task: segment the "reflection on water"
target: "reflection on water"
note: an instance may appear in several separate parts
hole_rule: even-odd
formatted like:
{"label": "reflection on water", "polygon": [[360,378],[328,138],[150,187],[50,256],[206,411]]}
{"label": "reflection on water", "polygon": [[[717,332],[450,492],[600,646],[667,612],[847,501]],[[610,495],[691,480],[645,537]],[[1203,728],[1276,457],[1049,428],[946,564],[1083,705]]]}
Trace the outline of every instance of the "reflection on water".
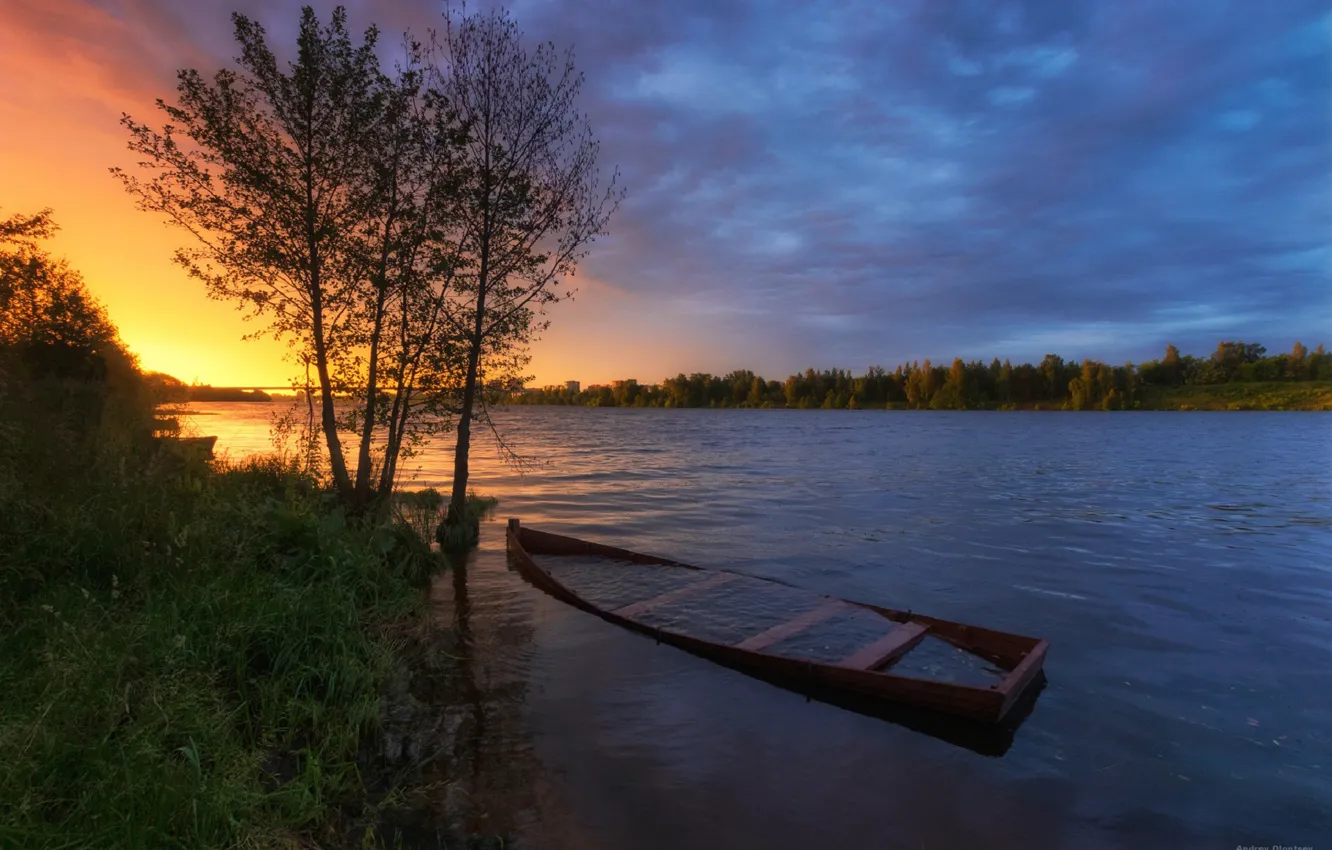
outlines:
{"label": "reflection on water", "polygon": [[[520,516],[526,525],[786,581],[809,589],[1050,638],[1047,689],[1003,758],[987,758],[904,727],[802,697],[650,641],[563,605],[525,584],[508,566],[500,522],[484,525],[481,548],[433,587],[434,650],[457,660],[415,693],[400,751],[417,751],[444,783],[431,805],[441,821],[423,824],[413,846],[428,846],[453,811],[474,835],[510,835],[520,848],[886,847],[1198,847],[1317,843],[1332,832],[1332,584],[1328,554],[1332,540],[1332,420],[1317,414],[897,414],[849,412],[585,410],[546,408],[498,412],[518,446],[548,463],[526,477],[479,456],[475,489],[501,498],[500,517]],[[235,452],[268,448],[264,406],[207,405],[222,414],[196,420]],[[421,483],[445,483],[447,451],[422,457]]]}
{"label": "reflection on water", "polygon": [[533,631],[531,601],[478,574],[477,551],[456,559],[451,570],[437,577],[430,593],[429,634],[412,646],[427,657],[415,659],[411,675],[385,703],[385,754],[406,771],[422,770],[410,784],[426,788],[426,799],[409,801],[407,812],[394,813],[379,832],[407,847],[505,846],[502,840],[531,831],[539,822],[539,801],[549,795],[524,713]]}

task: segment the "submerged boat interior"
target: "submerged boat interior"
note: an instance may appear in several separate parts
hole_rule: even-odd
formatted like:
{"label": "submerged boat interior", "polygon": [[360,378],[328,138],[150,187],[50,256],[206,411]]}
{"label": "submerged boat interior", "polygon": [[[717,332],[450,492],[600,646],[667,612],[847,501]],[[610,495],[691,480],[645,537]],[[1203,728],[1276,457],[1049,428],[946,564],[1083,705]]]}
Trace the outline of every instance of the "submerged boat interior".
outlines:
{"label": "submerged boat interior", "polygon": [[1011,743],[1013,733],[1030,712],[1045,681],[1041,669],[1047,647],[1046,641],[841,599],[767,579],[727,571],[702,569],[666,559],[526,528],[511,519],[508,530],[510,551],[518,568],[530,581],[558,598],[618,624],[822,701],[894,722],[988,755],[1002,755]]}

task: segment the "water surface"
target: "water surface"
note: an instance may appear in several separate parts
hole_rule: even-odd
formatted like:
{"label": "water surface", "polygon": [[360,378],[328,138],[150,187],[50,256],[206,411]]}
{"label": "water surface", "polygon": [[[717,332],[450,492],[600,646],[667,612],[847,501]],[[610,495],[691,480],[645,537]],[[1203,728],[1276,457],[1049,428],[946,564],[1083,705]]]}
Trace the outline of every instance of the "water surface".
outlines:
{"label": "water surface", "polygon": [[[506,835],[527,848],[1071,847],[1232,847],[1242,844],[1320,845],[1332,832],[1332,420],[1318,413],[1101,414],[745,411],[519,408],[496,413],[507,438],[540,464],[521,475],[480,444],[472,485],[502,501],[498,517],[708,566],[723,566],[832,594],[1049,638],[1048,686],[1003,758],[989,758],[894,724],[811,701],[619,629],[555,601],[522,582],[505,559],[501,523],[488,524],[465,573],[440,577],[431,599],[440,627],[465,627],[466,687],[440,694],[439,715],[457,716],[458,744],[445,758],[453,783],[439,807],[464,805],[476,832]],[[207,404],[195,425],[235,454],[268,449],[267,405]],[[447,484],[449,447],[419,457],[418,486]]]}

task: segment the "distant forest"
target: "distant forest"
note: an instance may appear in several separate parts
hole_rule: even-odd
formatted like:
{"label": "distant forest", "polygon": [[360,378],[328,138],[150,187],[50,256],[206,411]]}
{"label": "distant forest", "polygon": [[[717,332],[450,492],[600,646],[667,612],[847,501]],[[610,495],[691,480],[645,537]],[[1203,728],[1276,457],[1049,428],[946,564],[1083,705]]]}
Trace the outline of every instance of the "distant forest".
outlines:
{"label": "distant forest", "polygon": [[860,377],[847,370],[807,370],[781,381],[769,380],[743,369],[721,376],[704,373],[682,374],[650,386],[626,379],[607,386],[591,386],[575,393],[560,385],[509,393],[501,400],[513,404],[639,407],[850,409],[1031,409],[1114,410],[1143,408],[1144,396],[1154,390],[1194,385],[1200,388],[1225,384],[1332,380],[1332,357],[1321,344],[1311,353],[1297,341],[1291,352],[1269,356],[1263,345],[1224,340],[1208,358],[1183,355],[1171,344],[1160,360],[1115,366],[1091,360],[1073,363],[1050,353],[1039,364],[953,360],[951,367],[937,366],[928,361],[899,365],[893,372],[873,365]]}
{"label": "distant forest", "polygon": [[164,373],[149,371],[144,374],[144,379],[159,400],[169,403],[183,403],[192,401],[205,402],[268,402],[273,400],[269,394],[259,389],[216,387],[210,385],[188,384],[173,376]]}

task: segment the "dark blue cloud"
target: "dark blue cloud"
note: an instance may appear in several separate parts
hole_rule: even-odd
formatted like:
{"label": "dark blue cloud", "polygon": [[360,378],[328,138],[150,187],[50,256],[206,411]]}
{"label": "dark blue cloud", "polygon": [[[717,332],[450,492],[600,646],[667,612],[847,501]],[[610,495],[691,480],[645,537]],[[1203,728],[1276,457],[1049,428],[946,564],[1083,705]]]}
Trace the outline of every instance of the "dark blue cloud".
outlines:
{"label": "dark blue cloud", "polygon": [[[718,370],[741,364],[776,374],[811,364],[855,367],[913,357],[986,356],[1038,357],[1046,351],[1119,360],[1153,356],[1170,340],[1200,352],[1222,337],[1257,338],[1275,347],[1332,335],[1332,16],[1324,2],[972,2],[725,3],[714,0],[521,0],[511,8],[528,35],[575,48],[587,81],[585,101],[609,164],[619,164],[629,193],[621,212],[585,264],[588,273],[633,294],[637,312],[623,321],[695,323],[718,340]],[[230,56],[225,0],[197,4],[188,15],[168,0],[100,0],[103,6],[157,34],[156,43],[115,48],[177,65]],[[376,21],[387,34],[438,25],[442,5],[422,0],[350,2],[354,25]],[[235,0],[267,23],[280,43],[296,21],[296,5]]]}
{"label": "dark blue cloud", "polygon": [[851,364],[954,352],[1038,357],[1046,349],[1118,359],[1153,354],[1168,340],[1207,349],[1221,336],[1244,335],[1286,345],[1292,337],[1319,338],[1332,328],[1332,50],[1332,18],[1324,4],[1104,3],[691,4],[587,2],[525,3],[516,10],[528,31],[576,46],[589,83],[589,109],[631,192],[613,233],[588,262],[594,275],[768,335],[764,360]]}

